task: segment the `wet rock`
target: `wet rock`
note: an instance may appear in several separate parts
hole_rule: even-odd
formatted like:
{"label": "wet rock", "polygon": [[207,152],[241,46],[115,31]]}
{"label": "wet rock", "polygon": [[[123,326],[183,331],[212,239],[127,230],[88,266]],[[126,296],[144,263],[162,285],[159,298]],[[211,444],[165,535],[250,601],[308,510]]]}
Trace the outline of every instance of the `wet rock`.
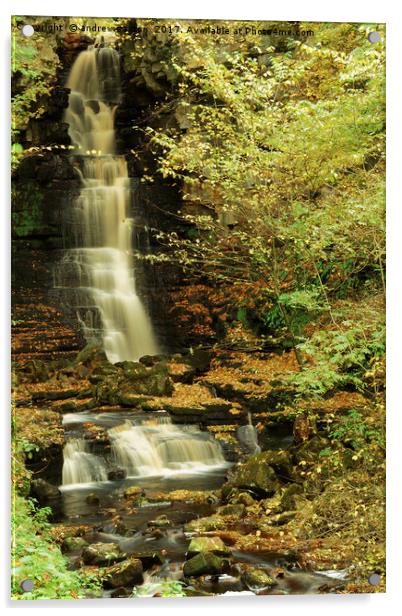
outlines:
{"label": "wet rock", "polygon": [[124,491],[124,496],[126,499],[137,498],[145,495],[145,492],[143,488],[139,486],[131,486]]}
{"label": "wet rock", "polygon": [[148,398],[137,394],[129,393],[120,393],[118,397],[118,401],[122,406],[133,407],[133,408],[140,407],[147,402]]}
{"label": "wet rock", "polygon": [[114,364],[114,372],[108,372],[103,378],[100,370],[98,370],[90,376],[90,380],[95,383],[95,394],[98,401],[103,404],[110,404],[114,405],[123,404],[130,406],[142,404],[143,400],[137,398],[138,395],[147,396],[170,396],[173,392],[173,382],[169,376],[167,366],[161,363],[157,364],[150,368],[146,368],[142,363],[125,361]]}
{"label": "wet rock", "polygon": [[143,584],[143,567],[141,561],[136,558],[131,558],[111,567],[108,567],[106,571],[106,576],[104,579],[103,584],[105,588],[117,588],[139,584]]}
{"label": "wet rock", "polygon": [[75,364],[81,363],[85,365],[89,365],[93,366],[97,365],[104,364],[111,366],[108,361],[105,353],[103,349],[97,345],[92,343],[88,343],[78,354],[75,359]]}
{"label": "wet rock", "polygon": [[219,515],[213,515],[206,517],[192,520],[185,525],[185,531],[192,532],[206,532],[216,530],[226,530],[227,522],[225,518]]}
{"label": "wet rock", "polygon": [[[57,405],[56,410],[61,413],[68,413],[81,412],[87,410],[93,409],[97,406],[96,401],[92,398],[87,399],[80,400],[82,399],[69,400]],[[79,397],[81,398],[81,394]]]}
{"label": "wet rock", "polygon": [[183,570],[184,577],[196,577],[207,574],[218,574],[223,572],[225,565],[225,560],[210,552],[204,552],[196,555],[184,563]]}
{"label": "wet rock", "polygon": [[60,497],[61,493],[58,487],[42,479],[36,479],[31,482],[31,496],[37,499],[40,504],[49,502]]}
{"label": "wet rock", "polygon": [[189,558],[193,557],[195,554],[200,553],[209,552],[221,556],[227,556],[231,554],[231,552],[227,546],[224,543],[220,537],[193,537],[188,548],[187,554]]}
{"label": "wet rock", "polygon": [[126,470],[121,468],[117,468],[115,469],[109,470],[107,476],[108,480],[113,481],[117,481],[125,479],[127,474]]}
{"label": "wet rock", "polygon": [[153,520],[148,521],[148,526],[151,527],[167,527],[171,525],[170,521],[166,515],[162,514]]}
{"label": "wet rock", "polygon": [[73,552],[80,551],[89,544],[81,537],[66,537],[63,541],[61,548],[63,552]]}
{"label": "wet rock", "polygon": [[110,597],[113,598],[127,598],[131,596],[133,592],[128,589],[123,587],[119,587],[111,592]]}
{"label": "wet rock", "polygon": [[83,562],[87,565],[96,565],[101,566],[108,565],[119,560],[123,560],[126,556],[122,553],[118,544],[114,543],[96,543],[83,548],[82,555]]}
{"label": "wet rock", "polygon": [[243,583],[248,589],[253,590],[265,588],[270,587],[277,585],[277,582],[263,569],[255,569],[250,567],[245,570],[241,575],[241,579]]}
{"label": "wet rock", "polygon": [[150,552],[135,552],[132,557],[140,560],[142,564],[144,570],[147,570],[156,565],[163,565],[164,559],[161,551],[152,551],[154,552],[148,551]]}
{"label": "wet rock", "polygon": [[85,499],[88,504],[93,505],[98,505],[100,502],[99,496],[95,493],[91,493],[87,495]]}

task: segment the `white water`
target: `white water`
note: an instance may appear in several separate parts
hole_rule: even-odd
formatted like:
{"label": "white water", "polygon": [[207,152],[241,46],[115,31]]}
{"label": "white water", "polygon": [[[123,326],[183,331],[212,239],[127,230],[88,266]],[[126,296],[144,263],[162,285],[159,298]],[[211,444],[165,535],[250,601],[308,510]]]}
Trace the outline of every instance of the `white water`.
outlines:
{"label": "white water", "polygon": [[[110,468],[124,468],[128,477],[167,476],[185,473],[194,473],[207,472],[226,464],[220,445],[210,436],[193,427],[185,427],[172,424],[170,420],[158,418],[145,421],[137,426],[127,420],[121,424],[108,430],[112,449],[111,459],[109,463]],[[90,453],[84,439],[72,439],[66,443],[64,450],[63,485],[89,483],[107,480],[107,464],[104,458]]]}
{"label": "white water", "polygon": [[252,422],[250,411],[248,414],[248,424],[244,426],[240,426],[237,430],[237,436],[240,442],[247,448],[249,452],[253,454],[261,452],[261,448],[258,444],[258,434],[257,430]]}
{"label": "white water", "polygon": [[219,444],[212,439],[206,438],[198,429],[179,427],[167,421],[163,422],[151,420],[138,426],[133,426],[129,421],[109,430],[114,458],[117,465],[126,469],[129,476],[162,475],[170,474],[171,472],[195,470],[197,471],[206,470],[211,467],[222,465],[225,463]]}
{"label": "white water", "polygon": [[66,443],[63,451],[64,459],[62,474],[62,481],[63,485],[86,483],[90,483],[96,481],[103,481],[107,479],[107,473],[106,466],[103,460],[97,456],[89,452],[88,444],[82,439],[72,439]]}
{"label": "white water", "polygon": [[123,156],[115,156],[115,139],[114,118],[116,106],[120,99],[119,55],[112,47],[94,47],[80,53],[71,70],[67,85],[71,90],[68,107],[65,113],[65,120],[69,125],[69,134],[79,158],[82,188],[73,211],[73,224],[76,248],[69,250],[56,277],[56,285],[60,287],[72,287],[79,291],[81,307],[78,316],[88,339],[96,339],[100,334],[107,357],[112,363],[125,360],[137,360],[142,356],[156,354],[158,349],[150,320],[136,292],[131,252],[133,227],[133,220],[128,217],[130,198],[130,188],[126,162]]}

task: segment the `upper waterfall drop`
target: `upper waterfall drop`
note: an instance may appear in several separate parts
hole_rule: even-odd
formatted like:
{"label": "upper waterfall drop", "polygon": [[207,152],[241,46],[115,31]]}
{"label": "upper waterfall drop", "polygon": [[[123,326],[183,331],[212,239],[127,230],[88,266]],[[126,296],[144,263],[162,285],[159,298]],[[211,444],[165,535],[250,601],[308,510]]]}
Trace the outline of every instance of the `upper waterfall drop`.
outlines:
{"label": "upper waterfall drop", "polygon": [[152,355],[159,352],[150,320],[136,292],[133,265],[131,255],[132,245],[133,219],[128,216],[130,197],[130,186],[125,158],[116,154],[114,119],[116,108],[121,98],[119,56],[117,50],[107,46],[92,46],[79,54],[71,69],[67,84],[71,91],[64,119],[69,126],[69,134],[74,147],[74,155],[79,156],[82,187],[72,212],[75,247],[69,250],[58,273],[58,286],[74,288],[79,292],[81,308],[79,318],[89,339],[95,337],[99,328],[107,358],[113,363],[125,360],[137,360],[144,355]]}

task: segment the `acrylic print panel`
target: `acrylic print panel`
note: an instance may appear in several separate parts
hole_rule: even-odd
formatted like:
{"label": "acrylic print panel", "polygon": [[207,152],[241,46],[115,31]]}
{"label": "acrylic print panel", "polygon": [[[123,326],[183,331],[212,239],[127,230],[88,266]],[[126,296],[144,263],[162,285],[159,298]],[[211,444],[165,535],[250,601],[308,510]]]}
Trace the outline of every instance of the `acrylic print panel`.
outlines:
{"label": "acrylic print panel", "polygon": [[12,595],[14,599],[306,594],[383,592],[385,588],[384,491],[384,301],[385,279],[384,226],[384,28],[383,24],[222,21],[14,16],[12,38],[13,454],[13,512]]}

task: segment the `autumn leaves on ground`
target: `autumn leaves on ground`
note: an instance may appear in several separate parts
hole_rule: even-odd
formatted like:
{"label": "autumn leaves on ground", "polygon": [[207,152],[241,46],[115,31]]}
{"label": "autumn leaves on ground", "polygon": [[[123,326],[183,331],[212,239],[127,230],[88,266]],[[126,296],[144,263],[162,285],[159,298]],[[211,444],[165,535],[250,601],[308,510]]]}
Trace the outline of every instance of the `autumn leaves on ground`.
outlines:
{"label": "autumn leaves on ground", "polygon": [[[144,112],[142,157],[150,163],[142,172],[147,183],[159,179],[180,187],[181,209],[174,215],[175,230],[153,229],[159,243],[159,252],[144,259],[172,264],[180,274],[180,284],[163,290],[170,298],[170,315],[188,343],[180,352],[166,354],[125,367],[109,365],[100,349],[89,345],[80,354],[56,352],[50,361],[40,349],[52,336],[40,335],[18,306],[13,320],[15,360],[13,420],[16,522],[20,539],[15,548],[15,596],[22,597],[18,581],[36,566],[34,550],[51,550],[59,572],[63,567],[58,545],[68,552],[68,540],[81,538],[82,529],[49,528],[40,513],[32,513],[29,497],[32,468],[39,469],[63,443],[62,414],[94,409],[104,413],[123,408],[135,414],[165,409],[175,423],[200,425],[227,448],[235,462],[220,490],[161,494],[160,500],[208,502],[209,512],[187,523],[186,530],[199,538],[213,537],[224,552],[279,553],[290,566],[308,571],[347,570],[346,580],[317,592],[376,592],[385,590],[385,354],[384,313],[385,291],[384,205],[384,28],[357,24],[310,24],[316,35],[306,42],[295,36],[216,39],[189,34],[141,38],[118,35],[123,68],[139,66],[150,92],[164,91]],[[86,596],[98,593],[103,576],[111,575],[82,562],[82,571],[64,571],[54,584],[40,571],[45,596]],[[240,446],[236,430],[250,419],[255,426],[262,451],[251,456]],[[39,112],[16,88],[17,104],[25,111],[15,137],[18,146],[32,117]],[[146,492],[126,494],[124,507],[134,508],[155,497]],[[271,569],[269,587],[280,592],[286,569]],[[107,435],[89,422],[85,427],[89,439],[107,442]],[[37,79],[51,84],[53,77],[37,57]],[[24,72],[29,54],[21,54],[16,65],[16,85]],[[273,448],[271,439],[278,431],[290,436],[282,448]],[[52,328],[58,341],[75,337],[72,330]],[[381,41],[372,45],[366,37],[371,28],[381,31]],[[367,580],[373,572],[382,575],[380,584],[372,587]],[[16,169],[25,155],[19,147],[14,149]],[[151,20],[138,20],[146,27]]]}

